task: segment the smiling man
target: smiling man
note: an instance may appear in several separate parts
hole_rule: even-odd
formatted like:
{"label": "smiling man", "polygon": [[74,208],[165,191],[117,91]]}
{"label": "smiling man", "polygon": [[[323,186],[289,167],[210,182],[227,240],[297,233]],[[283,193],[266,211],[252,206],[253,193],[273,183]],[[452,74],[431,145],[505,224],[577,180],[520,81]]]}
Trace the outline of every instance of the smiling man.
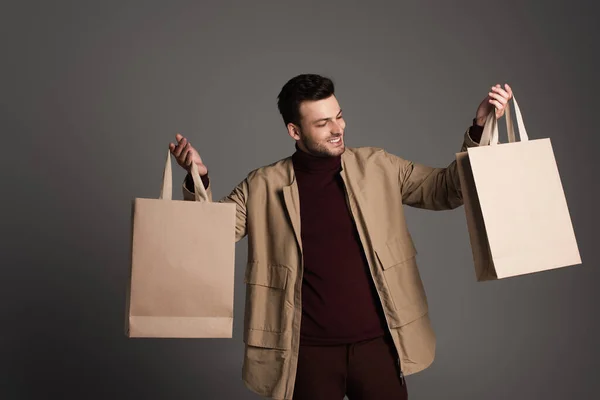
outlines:
{"label": "smiling man", "polygon": [[[289,135],[295,142],[295,152],[289,157],[251,172],[222,202],[232,202],[237,206],[236,241],[248,235],[248,262],[245,275],[246,303],[244,326],[245,355],[243,369],[243,381],[253,391],[267,398],[303,400],[342,400],[346,394],[350,400],[406,399],[408,395],[404,377],[427,368],[434,360],[435,338],[429,319],[427,300],[415,259],[416,252],[405,222],[403,205],[433,210],[447,210],[462,206],[462,196],[455,161],[443,168],[426,166],[373,147],[345,148],[346,124],[331,79],[313,74],[295,76],[283,86],[278,98],[278,106]],[[495,85],[478,107],[473,124],[464,135],[462,150],[478,143],[486,117],[495,107],[496,117],[501,118],[512,95],[510,87]],[[177,134],[176,143],[168,144],[179,164],[188,171],[196,163],[204,185],[211,196],[207,167],[186,138]],[[194,200],[194,184],[188,172],[183,188],[185,200]]]}
{"label": "smiling man", "polygon": [[[339,156],[343,153],[345,148],[343,138],[345,123],[343,119],[342,112],[336,97],[333,95],[321,101],[305,101],[299,106],[300,115],[308,116],[301,129],[301,123],[288,123],[287,127],[289,133],[297,142],[299,149],[305,153],[320,157],[334,157]],[[284,100],[280,97],[280,108],[285,106]]]}

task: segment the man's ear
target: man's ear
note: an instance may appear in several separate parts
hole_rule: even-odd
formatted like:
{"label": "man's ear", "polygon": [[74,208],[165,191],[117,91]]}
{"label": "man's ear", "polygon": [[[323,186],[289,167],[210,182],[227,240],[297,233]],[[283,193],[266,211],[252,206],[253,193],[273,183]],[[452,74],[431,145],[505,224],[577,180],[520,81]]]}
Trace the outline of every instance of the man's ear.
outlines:
{"label": "man's ear", "polygon": [[287,126],[288,132],[291,137],[295,140],[300,140],[300,128],[296,125],[292,123],[288,123]]}

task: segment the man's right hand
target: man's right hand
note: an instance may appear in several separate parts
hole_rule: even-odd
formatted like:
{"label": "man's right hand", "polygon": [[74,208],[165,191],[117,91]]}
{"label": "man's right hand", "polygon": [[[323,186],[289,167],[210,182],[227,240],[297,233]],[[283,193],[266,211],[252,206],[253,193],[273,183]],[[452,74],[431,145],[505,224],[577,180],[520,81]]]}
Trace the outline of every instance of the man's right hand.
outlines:
{"label": "man's right hand", "polygon": [[198,168],[199,175],[204,177],[208,172],[207,167],[203,164],[199,153],[191,145],[189,141],[180,134],[176,134],[176,144],[172,143],[169,143],[169,148],[171,152],[176,159],[178,164],[189,173],[191,170],[192,162],[195,162]]}

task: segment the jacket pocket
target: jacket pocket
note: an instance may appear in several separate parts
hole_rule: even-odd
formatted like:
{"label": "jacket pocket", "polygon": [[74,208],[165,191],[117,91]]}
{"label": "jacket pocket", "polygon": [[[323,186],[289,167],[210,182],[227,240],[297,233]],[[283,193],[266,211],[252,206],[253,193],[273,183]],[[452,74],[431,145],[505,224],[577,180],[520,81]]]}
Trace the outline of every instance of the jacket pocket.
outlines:
{"label": "jacket pocket", "polygon": [[246,343],[250,342],[261,347],[280,348],[287,348],[284,332],[289,331],[288,326],[292,316],[293,308],[288,298],[288,281],[289,269],[281,265],[274,265],[255,261],[247,264],[245,277],[246,289],[246,306],[244,321],[244,336]]}
{"label": "jacket pocket", "polygon": [[428,307],[426,296],[422,281],[417,267],[416,258],[416,250],[411,240],[397,238],[393,238],[375,251],[381,266],[390,297],[395,308],[396,313],[392,317],[390,322],[393,327],[399,327],[407,324],[419,318],[428,312]]}
{"label": "jacket pocket", "polygon": [[265,398],[279,399],[292,398],[285,394],[289,383],[289,378],[288,374],[290,369],[289,365],[292,359],[290,350],[269,349],[248,345],[245,349],[245,354],[242,369],[242,377],[245,384],[250,390]]}

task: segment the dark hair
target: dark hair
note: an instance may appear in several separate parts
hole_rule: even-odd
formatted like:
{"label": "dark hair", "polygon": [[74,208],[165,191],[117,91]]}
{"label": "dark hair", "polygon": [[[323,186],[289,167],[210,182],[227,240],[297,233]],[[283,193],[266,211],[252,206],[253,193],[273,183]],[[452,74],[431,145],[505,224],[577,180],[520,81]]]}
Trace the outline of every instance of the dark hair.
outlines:
{"label": "dark hair", "polygon": [[334,83],[329,78],[314,74],[303,74],[290,79],[283,87],[278,96],[278,108],[286,125],[290,122],[300,126],[300,106],[303,101],[313,101],[325,99],[334,95]]}

